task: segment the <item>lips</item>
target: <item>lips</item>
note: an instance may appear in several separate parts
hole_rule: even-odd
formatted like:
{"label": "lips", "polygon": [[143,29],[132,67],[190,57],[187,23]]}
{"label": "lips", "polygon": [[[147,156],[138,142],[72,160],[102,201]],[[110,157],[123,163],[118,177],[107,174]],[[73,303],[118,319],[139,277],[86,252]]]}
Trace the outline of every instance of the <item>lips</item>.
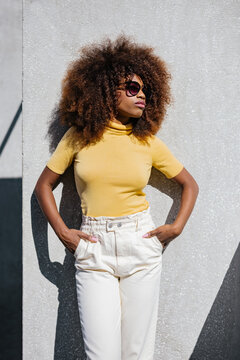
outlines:
{"label": "lips", "polygon": [[145,103],[143,102],[136,102],[135,105],[141,108],[145,108]]}

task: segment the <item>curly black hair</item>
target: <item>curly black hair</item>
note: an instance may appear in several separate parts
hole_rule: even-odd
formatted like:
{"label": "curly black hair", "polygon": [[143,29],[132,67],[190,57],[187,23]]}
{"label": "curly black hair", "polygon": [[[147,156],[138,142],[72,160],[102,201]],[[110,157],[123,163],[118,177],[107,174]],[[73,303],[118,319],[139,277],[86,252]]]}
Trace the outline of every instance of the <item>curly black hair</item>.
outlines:
{"label": "curly black hair", "polygon": [[146,45],[136,43],[131,37],[121,34],[113,41],[106,37],[99,43],[93,43],[84,46],[79,50],[80,54],[79,58],[71,62],[62,81],[62,88],[58,111],[61,124],[69,126],[75,126],[83,147],[99,141],[102,137],[105,128],[111,118],[117,114],[117,100],[116,91],[122,78],[128,80],[132,78],[134,74],[139,75],[145,86],[151,92],[151,96],[140,118],[130,118],[133,125],[132,134],[141,141],[145,142],[150,135],[156,134],[161,126],[167,107],[172,101],[169,84],[171,77],[165,62],[154,53],[154,49]]}

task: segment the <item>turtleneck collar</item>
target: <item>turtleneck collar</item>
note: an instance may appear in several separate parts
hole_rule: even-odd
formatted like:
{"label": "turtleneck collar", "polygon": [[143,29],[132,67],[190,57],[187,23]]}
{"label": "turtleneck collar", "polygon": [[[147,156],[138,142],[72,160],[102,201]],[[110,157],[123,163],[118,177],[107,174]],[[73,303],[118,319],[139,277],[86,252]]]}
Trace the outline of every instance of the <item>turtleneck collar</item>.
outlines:
{"label": "turtleneck collar", "polygon": [[109,122],[107,126],[106,125],[106,130],[111,133],[113,134],[120,135],[127,135],[131,133],[132,132],[133,124],[131,122],[126,124],[117,123],[111,120],[109,120]]}

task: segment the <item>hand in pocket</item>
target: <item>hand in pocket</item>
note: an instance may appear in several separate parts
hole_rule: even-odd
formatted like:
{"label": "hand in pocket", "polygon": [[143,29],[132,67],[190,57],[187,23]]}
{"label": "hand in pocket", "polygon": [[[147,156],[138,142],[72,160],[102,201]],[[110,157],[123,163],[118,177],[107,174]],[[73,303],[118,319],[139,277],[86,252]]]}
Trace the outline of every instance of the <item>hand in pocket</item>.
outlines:
{"label": "hand in pocket", "polygon": [[80,230],[74,229],[68,229],[68,230],[60,239],[66,248],[73,254],[74,254],[81,240],[82,239],[95,243],[99,240],[95,237]]}
{"label": "hand in pocket", "polygon": [[160,226],[152,230],[148,231],[148,233],[144,234],[143,237],[149,238],[155,236],[156,236],[161,243],[163,247],[163,249],[175,238],[179,235],[178,231],[175,228],[173,224],[167,224]]}

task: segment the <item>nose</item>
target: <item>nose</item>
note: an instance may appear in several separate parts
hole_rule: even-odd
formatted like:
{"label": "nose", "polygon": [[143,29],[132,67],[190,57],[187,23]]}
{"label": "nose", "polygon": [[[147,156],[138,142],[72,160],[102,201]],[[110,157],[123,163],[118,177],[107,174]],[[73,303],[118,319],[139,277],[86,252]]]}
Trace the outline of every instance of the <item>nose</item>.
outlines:
{"label": "nose", "polygon": [[142,89],[140,89],[139,94],[138,92],[137,97],[141,97],[141,98],[145,99],[146,97]]}

